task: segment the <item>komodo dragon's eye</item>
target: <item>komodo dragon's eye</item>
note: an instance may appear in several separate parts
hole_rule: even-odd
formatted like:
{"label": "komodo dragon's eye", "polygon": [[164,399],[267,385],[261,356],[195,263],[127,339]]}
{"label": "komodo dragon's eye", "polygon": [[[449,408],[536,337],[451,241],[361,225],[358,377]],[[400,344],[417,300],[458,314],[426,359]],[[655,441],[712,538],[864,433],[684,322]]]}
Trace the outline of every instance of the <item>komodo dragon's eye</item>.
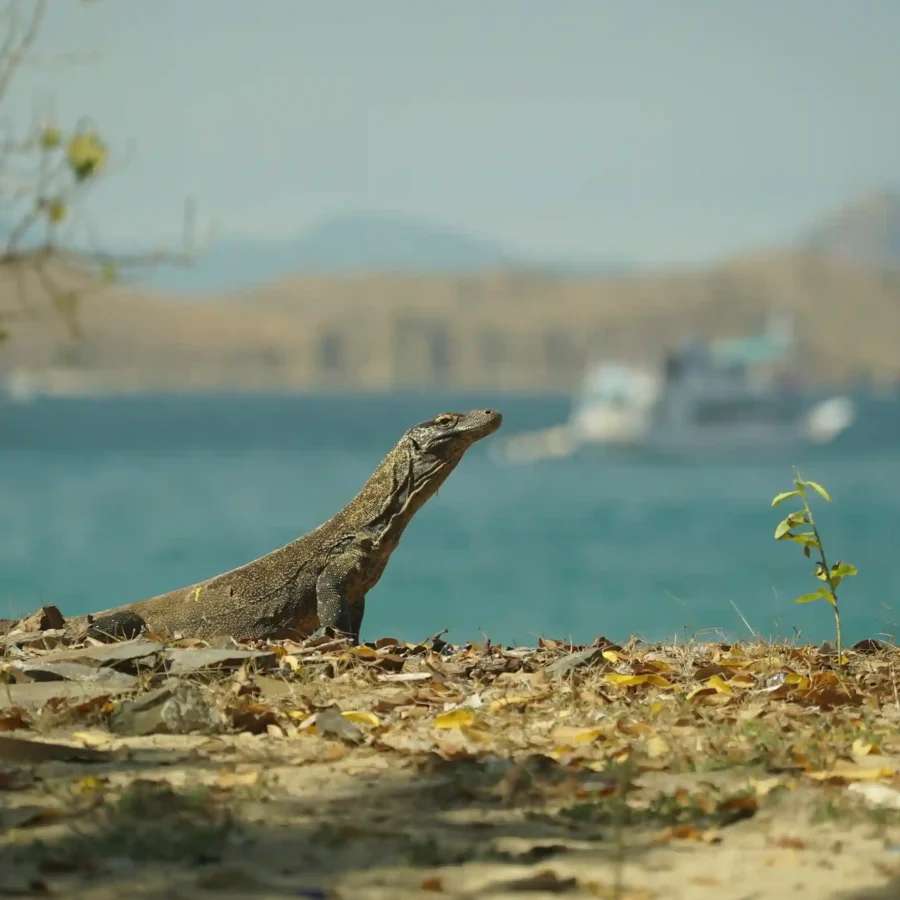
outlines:
{"label": "komodo dragon's eye", "polygon": [[434,422],[438,425],[443,426],[448,426],[453,424],[455,420],[454,417],[448,414],[442,414],[435,418]]}

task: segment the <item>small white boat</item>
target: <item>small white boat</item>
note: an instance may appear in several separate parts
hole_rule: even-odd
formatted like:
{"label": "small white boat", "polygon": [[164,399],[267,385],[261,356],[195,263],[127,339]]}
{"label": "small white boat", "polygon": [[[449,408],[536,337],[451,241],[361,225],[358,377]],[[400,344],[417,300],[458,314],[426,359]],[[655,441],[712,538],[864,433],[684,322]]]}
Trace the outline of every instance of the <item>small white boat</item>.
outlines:
{"label": "small white boat", "polygon": [[806,399],[784,368],[792,362],[793,332],[788,321],[771,318],[764,333],[736,340],[690,341],[666,357],[664,365],[657,369],[616,362],[597,363],[588,368],[576,397],[567,423],[547,430],[514,435],[492,444],[493,459],[507,464],[569,455],[585,447],[634,447],[657,453],[717,453],[758,449],[779,450],[806,443],[829,443],[847,430],[855,420],[855,406],[850,399],[839,395],[814,403]]}

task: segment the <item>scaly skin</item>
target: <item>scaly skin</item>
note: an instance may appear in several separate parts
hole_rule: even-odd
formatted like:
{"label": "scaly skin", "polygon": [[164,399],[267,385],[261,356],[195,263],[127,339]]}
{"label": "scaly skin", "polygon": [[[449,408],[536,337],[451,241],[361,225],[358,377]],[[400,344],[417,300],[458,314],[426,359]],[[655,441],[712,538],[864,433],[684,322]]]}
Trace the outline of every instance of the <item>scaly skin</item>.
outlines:
{"label": "scaly skin", "polygon": [[154,634],[208,639],[223,636],[241,639],[304,638],[330,628],[349,635],[358,644],[367,592],[377,583],[410,520],[453,471],[469,447],[499,429],[503,416],[492,410],[477,410],[466,413],[446,413],[408,429],[352,501],[327,522],[283,547],[238,568],[178,590],[69,622],[70,626],[88,626],[87,633],[98,638],[129,638],[145,629]]}

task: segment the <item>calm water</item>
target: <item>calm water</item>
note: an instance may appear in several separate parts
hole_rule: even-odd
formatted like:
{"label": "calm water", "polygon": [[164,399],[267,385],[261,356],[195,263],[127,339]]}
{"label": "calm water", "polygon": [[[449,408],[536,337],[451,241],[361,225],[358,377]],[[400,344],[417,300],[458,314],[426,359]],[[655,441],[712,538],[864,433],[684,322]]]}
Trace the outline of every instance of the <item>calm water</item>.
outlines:
{"label": "calm water", "polygon": [[[363,637],[390,635],[413,640],[449,627],[451,641],[478,639],[482,631],[498,642],[533,643],[540,634],[586,641],[601,633],[619,640],[636,633],[650,640],[722,630],[733,638],[747,634],[732,604],[764,635],[821,639],[831,634],[831,612],[823,605],[795,606],[793,597],[816,586],[798,548],[771,540],[778,514],[768,506],[772,495],[790,485],[793,463],[831,489],[836,506],[820,510],[821,524],[831,556],[853,561],[861,571],[844,592],[845,626],[849,639],[897,631],[900,618],[900,569],[896,561],[900,497],[900,420],[895,404],[868,407],[860,431],[841,446],[808,452],[805,459],[772,457],[711,463],[678,463],[636,459],[574,459],[515,468],[498,468],[479,447],[469,454],[442,490],[417,516],[368,602]],[[567,400],[492,396],[241,398],[46,399],[0,412],[0,616],[29,611],[42,603],[54,603],[70,615],[135,600],[211,576],[269,551],[317,525],[350,499],[405,427],[446,409],[491,406],[505,412],[504,432],[549,425],[564,418]]]}

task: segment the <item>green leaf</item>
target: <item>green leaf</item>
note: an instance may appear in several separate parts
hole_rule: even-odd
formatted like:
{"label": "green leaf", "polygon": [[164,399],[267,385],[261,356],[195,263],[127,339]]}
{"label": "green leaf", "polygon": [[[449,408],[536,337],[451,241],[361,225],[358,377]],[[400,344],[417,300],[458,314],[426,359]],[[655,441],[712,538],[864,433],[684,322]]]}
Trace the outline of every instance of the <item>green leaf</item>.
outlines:
{"label": "green leaf", "polygon": [[857,568],[853,565],[849,563],[838,562],[833,565],[831,569],[831,575],[833,580],[836,577],[841,578],[858,574]]}
{"label": "green leaf", "polygon": [[788,519],[783,519],[777,526],[774,533],[774,540],[782,540],[790,536],[790,530],[792,526]]}
{"label": "green leaf", "polygon": [[806,482],[802,479],[798,472],[798,474],[794,481],[798,494],[805,497],[806,491]]}
{"label": "green leaf", "polygon": [[806,481],[805,484],[814,490],[825,500],[831,504],[832,499],[826,490],[818,483],[811,481]]}
{"label": "green leaf", "polygon": [[820,599],[831,599],[829,592],[825,588],[821,588],[815,592],[805,594],[795,599],[794,603],[804,603],[813,602]]}
{"label": "green leaf", "polygon": [[773,508],[782,502],[793,497],[800,496],[800,492],[796,490],[785,492],[783,492],[776,495],[771,504]]}
{"label": "green leaf", "polygon": [[805,510],[801,510],[790,513],[785,519],[793,526],[811,524],[808,516]]}
{"label": "green leaf", "polygon": [[797,534],[792,534],[789,538],[807,549],[811,547],[816,549],[820,549],[820,545],[813,532],[805,532]]}

